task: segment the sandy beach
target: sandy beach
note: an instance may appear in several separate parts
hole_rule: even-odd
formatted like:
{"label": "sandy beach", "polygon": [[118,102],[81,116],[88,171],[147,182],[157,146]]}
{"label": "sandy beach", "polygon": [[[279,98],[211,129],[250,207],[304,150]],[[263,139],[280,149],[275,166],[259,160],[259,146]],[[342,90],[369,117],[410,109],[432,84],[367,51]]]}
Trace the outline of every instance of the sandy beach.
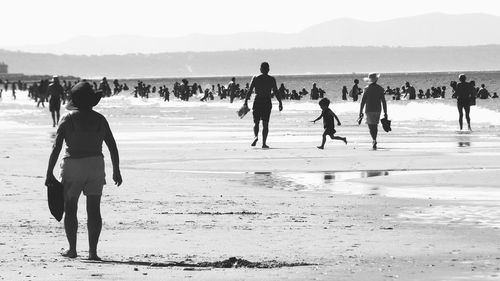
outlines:
{"label": "sandy beach", "polygon": [[[393,129],[390,133],[380,132],[378,151],[373,151],[366,126],[355,123],[359,103],[332,104],[342,123],[336,134],[347,137],[349,143],[328,141],[324,150],[315,149],[321,142],[322,125],[309,123],[321,113],[317,104],[284,103],[284,111],[279,113],[275,104],[271,117],[268,151],[250,147],[253,136],[251,115],[239,120],[235,112],[242,104],[215,103],[144,101],[121,96],[104,99],[95,109],[108,118],[119,147],[124,184],[119,188],[112,185],[109,152],[105,149],[107,180],[102,200],[103,228],[98,249],[103,263],[86,262],[87,248],[85,201],[81,196],[79,214],[78,258],[73,260],[60,256],[61,249],[67,247],[63,225],[51,217],[47,205],[44,178],[54,134],[48,109],[37,108],[21,94],[16,102],[5,93],[0,105],[0,198],[0,280],[500,280],[500,133],[500,104],[498,100],[480,101],[471,111],[473,132],[457,132],[456,109],[452,100],[436,101],[389,102],[388,107]],[[273,268],[216,268],[215,262],[228,260],[231,256]]]}

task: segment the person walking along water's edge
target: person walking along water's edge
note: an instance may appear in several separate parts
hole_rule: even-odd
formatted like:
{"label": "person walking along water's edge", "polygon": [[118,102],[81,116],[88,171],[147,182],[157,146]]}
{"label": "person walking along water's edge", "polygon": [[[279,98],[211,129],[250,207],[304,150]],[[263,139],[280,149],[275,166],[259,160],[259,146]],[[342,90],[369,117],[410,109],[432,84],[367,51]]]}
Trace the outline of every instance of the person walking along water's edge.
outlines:
{"label": "person walking along water's edge", "polygon": [[259,125],[261,119],[263,128],[262,133],[262,148],[270,148],[267,145],[267,138],[269,130],[269,121],[272,107],[271,94],[271,90],[279,103],[279,111],[283,110],[281,98],[278,92],[276,81],[274,77],[268,75],[270,68],[268,62],[263,62],[260,67],[261,75],[253,77],[251,82],[250,87],[245,99],[244,104],[246,106],[253,91],[255,88],[255,97],[253,105],[254,135],[254,140],[250,146],[254,146],[258,143]]}
{"label": "person walking along water's edge", "polygon": [[363,118],[363,110],[365,107],[366,120],[372,140],[372,146],[373,150],[377,150],[377,142],[378,126],[380,119],[381,109],[383,108],[385,118],[387,119],[387,106],[384,94],[384,88],[377,84],[380,75],[377,73],[370,73],[364,80],[370,83],[364,90],[363,95],[360,106],[359,114],[359,118]]}

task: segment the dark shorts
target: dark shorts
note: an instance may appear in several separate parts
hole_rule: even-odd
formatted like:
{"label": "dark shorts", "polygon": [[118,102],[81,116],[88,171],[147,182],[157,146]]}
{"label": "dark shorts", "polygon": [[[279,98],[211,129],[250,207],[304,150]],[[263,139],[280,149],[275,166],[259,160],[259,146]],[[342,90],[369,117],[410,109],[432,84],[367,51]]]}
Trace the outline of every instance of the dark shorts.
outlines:
{"label": "dark shorts", "polygon": [[462,112],[462,110],[465,110],[467,113],[470,109],[470,101],[468,100],[457,100],[457,107],[460,112]]}
{"label": "dark shorts", "polygon": [[337,131],[333,128],[325,128],[324,134],[329,136],[332,137],[333,137],[336,132]]}
{"label": "dark shorts", "polygon": [[270,117],[272,108],[272,104],[254,104],[253,109],[253,115],[254,123],[256,123],[260,121],[261,120],[264,122],[269,122]]}
{"label": "dark shorts", "polygon": [[54,111],[59,111],[61,106],[61,104],[60,100],[51,100],[53,99],[49,100],[49,111],[53,112]]}

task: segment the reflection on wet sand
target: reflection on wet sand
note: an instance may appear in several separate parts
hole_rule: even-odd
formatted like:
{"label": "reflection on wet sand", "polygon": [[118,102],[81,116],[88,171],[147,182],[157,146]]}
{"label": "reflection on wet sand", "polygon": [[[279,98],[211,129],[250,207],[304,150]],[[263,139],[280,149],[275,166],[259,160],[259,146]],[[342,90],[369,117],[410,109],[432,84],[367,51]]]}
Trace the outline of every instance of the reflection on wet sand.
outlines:
{"label": "reflection on wet sand", "polygon": [[421,174],[431,174],[451,172],[459,172],[463,170],[368,170],[364,171],[351,171],[353,172],[339,171],[307,172],[265,172],[247,173],[243,180],[246,184],[292,191],[315,192],[319,192],[376,196],[383,196],[403,198],[417,198],[424,199],[431,198],[441,200],[491,201],[492,200],[500,200],[500,189],[496,188],[478,186],[474,187],[432,186],[412,186],[409,184],[406,186],[385,186],[355,181],[358,179],[376,177],[399,176]]}
{"label": "reflection on wet sand", "polygon": [[399,175],[441,173],[450,170],[430,170],[404,171],[382,170],[371,170],[367,171],[341,172],[332,171],[322,172],[311,172],[287,173],[283,172],[271,173],[272,172],[247,174],[245,181],[249,184],[292,191],[313,192],[321,192],[339,194],[348,194],[366,196],[382,196],[400,198],[408,198],[442,200],[446,202],[456,202],[452,204],[430,206],[425,208],[417,207],[403,208],[399,218],[404,222],[412,222],[428,224],[439,224],[450,225],[457,224],[481,227],[500,228],[500,188],[491,187],[419,186],[384,186],[357,182],[351,180],[373,177],[381,177]]}

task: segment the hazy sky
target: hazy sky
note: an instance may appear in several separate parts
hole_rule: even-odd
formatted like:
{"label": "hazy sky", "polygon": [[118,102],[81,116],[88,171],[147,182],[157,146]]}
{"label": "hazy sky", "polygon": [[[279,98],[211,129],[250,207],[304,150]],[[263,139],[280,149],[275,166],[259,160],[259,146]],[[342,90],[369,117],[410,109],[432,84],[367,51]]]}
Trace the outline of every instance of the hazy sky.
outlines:
{"label": "hazy sky", "polygon": [[470,13],[486,13],[500,16],[500,0],[476,0],[472,1],[456,0],[342,0],[338,1],[330,0],[192,0],[69,0],[1,0],[0,5],[1,17],[3,28],[0,46],[14,45],[58,43],[79,35],[138,35],[167,37],[187,35],[193,33],[222,34],[251,31],[296,32],[314,24],[342,17],[377,21],[434,12],[441,12],[453,14]]}

